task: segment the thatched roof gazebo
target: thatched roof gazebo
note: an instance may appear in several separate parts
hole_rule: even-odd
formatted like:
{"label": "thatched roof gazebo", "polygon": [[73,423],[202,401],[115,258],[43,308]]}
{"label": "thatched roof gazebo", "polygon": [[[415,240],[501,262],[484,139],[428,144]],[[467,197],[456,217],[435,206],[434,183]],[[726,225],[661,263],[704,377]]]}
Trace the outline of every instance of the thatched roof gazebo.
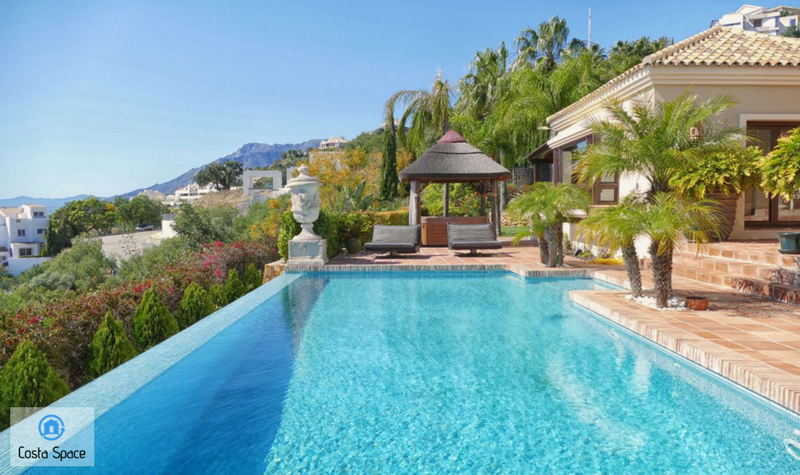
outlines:
{"label": "thatched roof gazebo", "polygon": [[464,138],[454,130],[450,130],[438,141],[439,142],[398,174],[403,182],[410,182],[410,195],[409,224],[421,224],[420,205],[420,183],[444,183],[444,218],[449,216],[449,183],[479,183],[483,185],[482,214],[486,215],[485,204],[485,196],[489,194],[491,203],[491,214],[488,219],[495,224],[496,233],[499,229],[499,205],[497,197],[497,183],[512,178],[511,172],[475,147],[466,142]]}

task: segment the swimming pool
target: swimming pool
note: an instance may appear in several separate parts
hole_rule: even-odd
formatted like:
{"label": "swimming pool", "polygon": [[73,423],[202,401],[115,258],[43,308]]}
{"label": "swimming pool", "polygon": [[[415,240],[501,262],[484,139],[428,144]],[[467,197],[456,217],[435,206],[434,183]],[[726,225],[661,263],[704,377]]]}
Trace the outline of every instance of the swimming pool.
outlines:
{"label": "swimming pool", "polygon": [[[548,473],[699,473],[785,474],[800,472],[800,462],[787,453],[784,444],[800,426],[800,419],[665,352],[568,301],[568,291],[605,287],[592,279],[525,279],[505,272],[418,273],[417,272],[305,274],[294,278],[262,303],[98,418],[95,426],[96,468],[72,468],[77,473]],[[27,473],[52,473],[56,468],[34,468]]]}

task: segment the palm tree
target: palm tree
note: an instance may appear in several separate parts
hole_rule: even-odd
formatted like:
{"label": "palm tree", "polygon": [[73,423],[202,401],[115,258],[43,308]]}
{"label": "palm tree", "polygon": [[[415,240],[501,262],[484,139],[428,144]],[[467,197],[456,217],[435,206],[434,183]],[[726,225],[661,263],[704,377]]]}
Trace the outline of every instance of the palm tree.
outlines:
{"label": "palm tree", "polygon": [[[453,109],[451,102],[454,91],[448,80],[443,80],[443,73],[440,71],[435,79],[430,91],[422,89],[418,90],[401,90],[392,95],[385,104],[385,113],[388,123],[394,123],[394,114],[395,108],[398,103],[406,104],[406,108],[401,117],[397,130],[397,138],[406,150],[413,153],[425,150],[450,128],[450,119]],[[410,119],[410,125],[406,132],[406,125]]]}
{"label": "palm tree", "polygon": [[584,188],[568,183],[539,182],[531,186],[529,191],[515,198],[509,203],[508,210],[511,215],[521,220],[527,220],[530,224],[529,229],[521,231],[514,239],[516,245],[523,237],[534,235],[540,237],[541,258],[547,267],[556,267],[563,259],[563,224],[574,221],[576,212],[580,211],[587,212],[591,203],[591,196]]}
{"label": "palm tree", "polygon": [[673,253],[676,246],[686,237],[701,246],[712,241],[712,237],[718,233],[722,222],[722,217],[719,211],[719,204],[712,200],[689,201],[679,197],[676,193],[658,192],[652,196],[650,201],[643,206],[632,207],[633,218],[644,223],[645,234],[651,241],[649,252],[651,256],[656,292],[656,305],[660,308],[667,307],[669,298],[673,295],[672,283]]}
{"label": "palm tree", "polygon": [[553,71],[558,63],[564,50],[568,48],[569,29],[564,19],[555,16],[546,22],[541,23],[536,30],[530,28],[524,29],[515,41],[518,54],[515,64],[515,68],[522,68],[533,66],[545,72]]}
{"label": "palm tree", "polygon": [[618,41],[610,50],[608,59],[617,74],[621,73],[640,63],[644,57],[655,53],[667,47],[672,43],[669,38],[663,37],[653,40],[646,36],[634,41]]}
{"label": "palm tree", "polygon": [[633,103],[630,112],[620,103],[611,102],[605,107],[611,119],[597,122],[591,128],[600,139],[599,143],[588,148],[581,156],[577,169],[579,179],[589,184],[606,175],[625,174],[640,174],[648,181],[650,197],[655,193],[672,191],[670,181],[674,173],[687,164],[711,154],[740,147],[742,135],[741,129],[726,126],[715,122],[715,116],[736,104],[728,95],[716,95],[704,102],[699,102],[697,96],[686,91],[669,102],[644,99]]}
{"label": "palm tree", "polygon": [[459,81],[460,96],[456,105],[458,112],[476,119],[482,119],[488,116],[502,95],[503,86],[507,77],[508,50],[503,42],[496,50],[490,49],[477,53],[470,66],[470,72]]}
{"label": "palm tree", "polygon": [[506,81],[503,97],[498,103],[491,117],[495,124],[492,135],[504,158],[508,159],[504,166],[510,166],[547,140],[548,132],[538,129],[546,124],[546,118],[571,104],[603,84],[607,79],[603,68],[599,67],[597,56],[590,50],[586,50],[576,55],[566,57],[556,69],[549,73],[529,68],[512,71]]}
{"label": "palm tree", "polygon": [[[671,182],[673,175],[686,165],[723,151],[736,149],[741,146],[742,133],[740,129],[727,126],[714,121],[718,114],[735,104],[727,95],[717,95],[704,102],[699,102],[698,97],[687,91],[670,101],[645,100],[634,102],[630,112],[619,103],[609,103],[606,109],[611,119],[595,123],[592,128],[600,141],[581,154],[577,167],[577,174],[580,181],[591,184],[602,177],[612,175],[637,174],[647,180],[645,199],[650,206],[655,205],[655,196],[673,193]],[[667,296],[672,294],[671,274],[672,268],[672,254],[681,234],[677,233],[674,238],[659,232],[647,231],[653,242],[650,248],[654,277],[659,296],[657,303],[659,307],[666,306]]]}
{"label": "palm tree", "polygon": [[646,232],[645,222],[639,218],[645,213],[642,207],[646,205],[641,194],[631,193],[620,201],[618,205],[605,207],[593,210],[591,214],[579,223],[580,229],[586,233],[588,238],[596,241],[599,245],[608,247],[611,252],[621,250],[633,297],[638,299],[642,294],[642,282],[639,261],[635,245],[635,239]]}

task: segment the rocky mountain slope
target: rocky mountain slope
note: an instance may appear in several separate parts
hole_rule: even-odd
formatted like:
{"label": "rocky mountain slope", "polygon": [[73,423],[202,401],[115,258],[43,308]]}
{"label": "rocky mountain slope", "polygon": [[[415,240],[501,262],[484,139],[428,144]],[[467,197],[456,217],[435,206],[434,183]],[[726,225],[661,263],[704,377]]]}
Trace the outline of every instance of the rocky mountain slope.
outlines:
{"label": "rocky mountain slope", "polygon": [[[245,168],[267,167],[280,159],[281,153],[291,149],[297,149],[306,150],[319,147],[321,140],[316,139],[301,143],[291,144],[280,144],[248,143],[239,148],[236,152],[217,159],[210,163],[235,160],[243,164]],[[122,195],[126,197],[133,197],[145,189],[156,191],[166,194],[172,193],[176,190],[193,182],[193,177],[204,165],[189,170],[181,175],[163,183],[158,183],[145,188],[136,189]]]}

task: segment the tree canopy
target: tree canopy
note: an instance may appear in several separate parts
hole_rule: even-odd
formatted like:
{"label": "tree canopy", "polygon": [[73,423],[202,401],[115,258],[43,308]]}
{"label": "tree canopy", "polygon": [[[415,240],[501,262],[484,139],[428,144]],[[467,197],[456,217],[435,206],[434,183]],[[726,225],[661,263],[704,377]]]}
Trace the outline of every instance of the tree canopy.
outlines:
{"label": "tree canopy", "polygon": [[160,202],[143,195],[128,199],[119,196],[114,202],[114,206],[116,207],[119,224],[124,227],[130,228],[146,224],[153,224],[160,223],[162,215],[168,211],[168,207]]}
{"label": "tree canopy", "polygon": [[85,199],[72,201],[63,206],[51,214],[45,236],[45,245],[42,253],[47,256],[54,256],[64,249],[70,246],[72,239],[79,235],[93,231],[102,234],[109,232],[112,226],[116,223],[118,218],[117,211],[114,205],[95,197],[90,197]]}
{"label": "tree canopy", "polygon": [[197,184],[204,186],[212,184],[216,190],[228,190],[235,186],[242,185],[243,164],[234,160],[229,160],[224,162],[215,162],[208,165],[195,174],[194,178]]}

